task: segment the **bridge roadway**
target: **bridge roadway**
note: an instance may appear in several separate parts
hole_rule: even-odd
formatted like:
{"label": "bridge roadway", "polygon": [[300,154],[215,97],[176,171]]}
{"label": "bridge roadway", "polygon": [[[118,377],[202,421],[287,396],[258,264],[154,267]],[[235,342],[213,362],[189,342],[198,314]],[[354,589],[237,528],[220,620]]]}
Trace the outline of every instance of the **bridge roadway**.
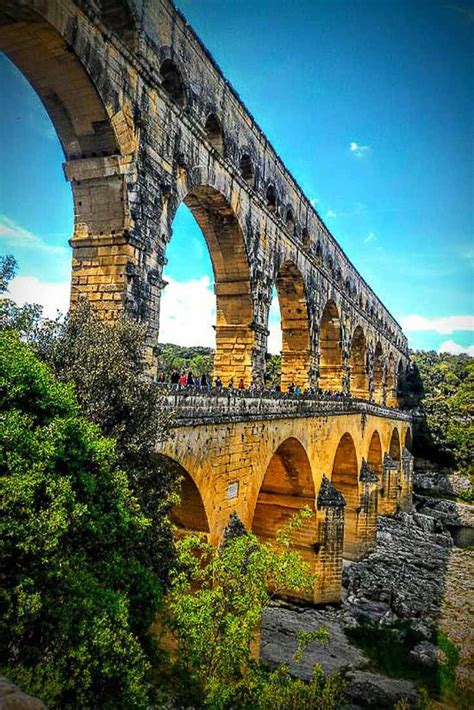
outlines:
{"label": "bridge roadway", "polygon": [[210,389],[161,385],[159,389],[164,407],[175,414],[169,438],[157,443],[158,454],[174,461],[183,478],[181,503],[173,511],[173,519],[182,531],[195,530],[207,533],[211,541],[217,544],[234,510],[245,525],[263,539],[272,540],[280,527],[298,510],[308,506],[314,513],[313,518],[295,534],[293,543],[318,577],[310,600],[316,603],[338,602],[341,592],[342,559],[355,560],[368,555],[375,547],[377,514],[392,514],[398,509],[408,509],[411,504],[413,458],[408,449],[411,445],[411,417],[406,412],[349,397],[331,398],[314,395],[294,395],[277,393]]}

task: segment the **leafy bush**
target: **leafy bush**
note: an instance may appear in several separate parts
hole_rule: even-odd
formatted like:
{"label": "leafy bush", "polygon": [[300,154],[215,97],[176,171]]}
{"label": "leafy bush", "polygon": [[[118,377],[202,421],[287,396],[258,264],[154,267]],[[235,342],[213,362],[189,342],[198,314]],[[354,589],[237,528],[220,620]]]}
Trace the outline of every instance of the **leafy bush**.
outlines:
{"label": "leafy bush", "polygon": [[[260,667],[254,657],[254,645],[260,629],[263,610],[274,594],[292,591],[310,591],[315,580],[290,544],[293,529],[299,527],[311,513],[306,510],[281,531],[275,545],[261,543],[252,533],[246,533],[234,516],[220,549],[215,548],[202,537],[191,535],[179,541],[177,564],[166,600],[166,612],[161,621],[161,628],[171,632],[174,659],[169,667],[168,686],[178,706],[202,707],[217,710],[234,707],[258,709],[311,707],[328,709],[339,707],[344,683],[339,676],[328,680],[318,667],[311,683],[292,679],[285,666],[273,671]],[[323,629],[303,638],[302,643],[326,639],[327,635]]]}
{"label": "leafy bush", "polygon": [[15,332],[0,332],[0,665],[3,672],[25,690],[43,699],[51,707],[147,708],[149,701],[149,663],[146,650],[151,644],[148,629],[161,602],[160,584],[142,552],[150,525],[129,490],[125,473],[117,467],[113,442],[101,435],[99,428],[82,418],[72,385],[60,384]]}

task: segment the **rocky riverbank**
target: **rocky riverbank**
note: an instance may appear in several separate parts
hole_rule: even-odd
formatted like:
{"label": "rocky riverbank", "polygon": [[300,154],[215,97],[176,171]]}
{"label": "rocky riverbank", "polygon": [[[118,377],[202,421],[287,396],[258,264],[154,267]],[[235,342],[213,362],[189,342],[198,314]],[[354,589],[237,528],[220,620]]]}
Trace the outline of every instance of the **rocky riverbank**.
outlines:
{"label": "rocky riverbank", "polygon": [[[474,692],[472,673],[474,551],[457,548],[450,528],[461,523],[463,527],[474,529],[474,506],[417,495],[411,513],[399,513],[392,517],[381,517],[378,522],[376,551],[362,562],[345,563],[343,572],[344,598],[339,608],[305,609],[279,605],[267,610],[262,627],[261,658],[270,663],[288,662],[293,674],[308,678],[314,663],[320,663],[328,673],[347,668],[349,675],[348,697],[352,708],[391,708],[404,697],[414,704],[417,694],[416,685],[423,685],[424,676],[433,691],[438,669],[442,666],[446,677],[451,673],[466,692]],[[321,626],[328,628],[330,639],[326,646],[311,643],[299,664],[294,659],[299,630],[310,631]],[[396,674],[397,663],[401,672],[412,679],[388,677]]]}

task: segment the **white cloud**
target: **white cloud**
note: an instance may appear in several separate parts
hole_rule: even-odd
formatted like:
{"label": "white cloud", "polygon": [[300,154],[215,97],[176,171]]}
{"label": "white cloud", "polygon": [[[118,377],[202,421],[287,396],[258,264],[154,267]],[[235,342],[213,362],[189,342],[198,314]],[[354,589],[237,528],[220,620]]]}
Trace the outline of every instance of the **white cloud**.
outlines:
{"label": "white cloud", "polygon": [[267,351],[271,354],[278,354],[281,352],[282,346],[281,319],[278,298],[275,291],[273,295],[272,302],[270,307],[268,324],[269,334],[267,341]]}
{"label": "white cloud", "polygon": [[26,303],[33,303],[43,305],[43,315],[48,318],[55,318],[58,310],[62,313],[66,313],[69,307],[70,293],[70,282],[65,282],[55,283],[43,281],[33,276],[20,276],[13,279],[9,286],[9,291],[7,295],[20,306]]}
{"label": "white cloud", "polygon": [[215,295],[211,286],[209,277],[207,275],[198,279],[181,282],[167,277],[168,284],[162,293],[162,297],[160,313],[160,342],[181,345],[192,345],[210,347],[215,347],[215,332],[213,327],[215,323],[216,316]]}
{"label": "white cloud", "polygon": [[369,243],[376,240],[376,236],[375,236],[374,232],[370,231],[364,239],[364,243]]}
{"label": "white cloud", "polygon": [[438,351],[439,353],[462,354],[466,354],[474,358],[474,344],[465,348],[452,340],[447,340],[440,344]]}
{"label": "white cloud", "polygon": [[326,211],[325,215],[325,219],[334,218],[337,216],[337,213],[334,211],[330,209]]}
{"label": "white cloud", "polygon": [[354,141],[352,141],[349,146],[349,150],[351,154],[358,158],[362,158],[369,153],[371,149],[370,146],[360,144]]}
{"label": "white cloud", "polygon": [[0,214],[0,244],[3,249],[14,248],[29,248],[38,250],[59,256],[65,256],[69,258],[70,252],[69,248],[65,246],[57,246],[48,244],[38,236],[19,225],[13,220],[4,214]]}
{"label": "white cloud", "polygon": [[418,315],[409,315],[401,318],[401,325],[403,330],[408,331],[433,331],[442,334],[450,334],[456,331],[474,331],[474,315],[468,315],[451,316],[440,318],[428,318]]}

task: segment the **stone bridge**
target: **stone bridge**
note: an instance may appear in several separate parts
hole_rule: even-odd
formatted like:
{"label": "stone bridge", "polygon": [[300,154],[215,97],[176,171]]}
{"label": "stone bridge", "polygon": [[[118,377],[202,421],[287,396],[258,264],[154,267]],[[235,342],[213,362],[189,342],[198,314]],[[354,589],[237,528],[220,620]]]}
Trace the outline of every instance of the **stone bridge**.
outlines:
{"label": "stone bridge", "polygon": [[232,377],[261,385],[264,378],[269,312],[273,286],[277,289],[282,321],[282,385],[319,386],[323,389],[340,390],[391,404],[396,402],[397,381],[407,363],[407,342],[399,326],[348,259],[193,30],[169,0],[0,0],[0,48],[13,60],[39,94],[55,126],[65,154],[64,171],[73,191],[75,217],[72,270],[72,302],[86,296],[109,319],[124,308],[148,325],[150,359],[157,354],[160,295],[166,284],[162,277],[174,215],[183,201],[191,209],[207,241],[214,272],[217,307],[215,372],[226,382]]}
{"label": "stone bridge", "polygon": [[318,576],[312,599],[316,603],[340,600],[342,559],[360,559],[374,550],[377,514],[388,514],[411,507],[412,469],[410,416],[398,410],[351,398],[325,399],[309,396],[305,397],[201,390],[192,388],[176,389],[170,387],[162,390],[166,407],[175,412],[176,422],[169,439],[158,446],[160,454],[175,462],[183,480],[181,504],[173,511],[173,519],[180,529],[206,532],[214,543],[218,542],[232,512],[236,511],[246,527],[265,539],[271,540],[282,525],[297,511],[308,506],[314,513],[313,518],[296,534],[293,543]]}
{"label": "stone bridge", "polygon": [[74,218],[71,301],[87,297],[107,320],[125,311],[147,325],[149,359],[155,366],[158,353],[160,296],[166,285],[162,274],[176,210],[184,202],[201,226],[212,260],[217,308],[215,370],[225,384],[232,377],[258,389],[264,384],[269,310],[274,287],[279,297],[282,333],[282,390],[294,383],[304,390],[342,392],[341,399],[274,397],[268,395],[185,392],[166,394],[178,417],[170,441],[157,445],[160,455],[172,458],[183,474],[183,502],[173,513],[180,528],[204,530],[217,542],[232,510],[236,510],[246,525],[269,540],[292,512],[308,505],[316,514],[294,542],[320,576],[313,600],[334,601],[340,597],[341,555],[353,560],[373,549],[377,512],[389,513],[409,504],[411,458],[404,447],[409,445],[409,418],[396,410],[398,384],[408,365],[407,341],[399,326],[343,252],[266,137],[187,22],[169,0],[0,0],[0,46],[34,87],[51,117],[64,150],[64,172],[73,192]]}

